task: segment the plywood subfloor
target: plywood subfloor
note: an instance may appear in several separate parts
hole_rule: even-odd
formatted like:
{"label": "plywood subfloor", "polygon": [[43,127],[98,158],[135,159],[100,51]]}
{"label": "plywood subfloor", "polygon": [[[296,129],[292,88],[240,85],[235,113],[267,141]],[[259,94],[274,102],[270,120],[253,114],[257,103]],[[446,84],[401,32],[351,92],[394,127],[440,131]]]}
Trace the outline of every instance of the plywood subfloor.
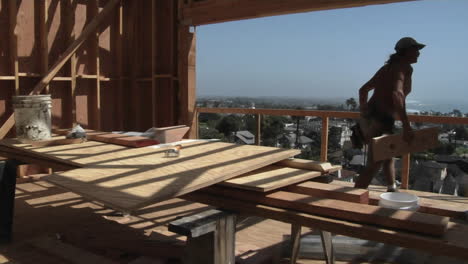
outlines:
{"label": "plywood subfloor", "polygon": [[[132,211],[147,205],[175,197],[240,175],[290,157],[299,154],[299,150],[289,150],[269,147],[241,145],[219,142],[196,142],[183,145],[179,157],[165,157],[164,149],[147,148],[133,149],[107,153],[94,158],[86,156],[87,163],[84,168],[77,169],[44,177],[44,179],[93,200],[99,201],[114,208],[125,211]],[[69,149],[54,152],[64,153],[74,151]],[[80,149],[81,153],[88,149]],[[88,161],[94,159],[94,163]]]}

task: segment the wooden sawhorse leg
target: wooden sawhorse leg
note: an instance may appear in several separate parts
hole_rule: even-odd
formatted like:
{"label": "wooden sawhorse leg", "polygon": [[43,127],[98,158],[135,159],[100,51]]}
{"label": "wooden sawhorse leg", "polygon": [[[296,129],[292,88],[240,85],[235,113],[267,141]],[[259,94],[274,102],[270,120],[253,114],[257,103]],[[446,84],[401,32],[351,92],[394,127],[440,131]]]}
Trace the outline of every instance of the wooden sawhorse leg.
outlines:
{"label": "wooden sawhorse leg", "polygon": [[[300,248],[301,227],[300,225],[292,224],[291,227],[291,253],[290,264],[294,264],[296,263]],[[330,232],[319,230],[322,242],[323,249],[325,257],[326,264],[335,264],[333,245],[332,240],[332,235]]]}

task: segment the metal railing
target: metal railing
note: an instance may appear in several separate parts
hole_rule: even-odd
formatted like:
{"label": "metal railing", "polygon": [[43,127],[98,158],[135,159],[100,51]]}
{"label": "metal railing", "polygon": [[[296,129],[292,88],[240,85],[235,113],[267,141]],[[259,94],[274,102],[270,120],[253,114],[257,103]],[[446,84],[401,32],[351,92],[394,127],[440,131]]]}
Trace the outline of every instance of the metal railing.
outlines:
{"label": "metal railing", "polygon": [[[327,161],[328,151],[328,138],[329,118],[337,118],[358,119],[360,116],[359,112],[336,111],[314,110],[301,110],[279,109],[259,109],[237,108],[197,108],[195,121],[197,134],[196,137],[199,138],[199,125],[198,118],[200,113],[236,114],[244,114],[255,115],[256,121],[255,141],[257,145],[260,145],[261,132],[261,120],[263,115],[282,116],[303,116],[318,117],[322,118],[321,147],[320,161]],[[468,125],[468,117],[455,117],[439,116],[417,115],[408,115],[409,121],[411,122],[440,124],[447,124]],[[401,185],[401,189],[407,189],[408,187],[410,167],[410,154],[402,156]]]}

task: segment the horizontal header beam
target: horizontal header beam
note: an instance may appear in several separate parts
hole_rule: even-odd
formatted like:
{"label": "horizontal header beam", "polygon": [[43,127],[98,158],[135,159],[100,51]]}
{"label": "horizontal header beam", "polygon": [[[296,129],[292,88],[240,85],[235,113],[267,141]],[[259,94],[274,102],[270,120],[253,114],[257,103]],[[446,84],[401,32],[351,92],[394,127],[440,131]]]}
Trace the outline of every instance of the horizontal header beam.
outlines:
{"label": "horizontal header beam", "polygon": [[416,0],[326,0],[258,0],[206,0],[183,7],[182,14],[182,23],[188,25],[201,25],[254,18],[305,12],[343,8],[355,7],[379,4],[384,4],[411,1]]}

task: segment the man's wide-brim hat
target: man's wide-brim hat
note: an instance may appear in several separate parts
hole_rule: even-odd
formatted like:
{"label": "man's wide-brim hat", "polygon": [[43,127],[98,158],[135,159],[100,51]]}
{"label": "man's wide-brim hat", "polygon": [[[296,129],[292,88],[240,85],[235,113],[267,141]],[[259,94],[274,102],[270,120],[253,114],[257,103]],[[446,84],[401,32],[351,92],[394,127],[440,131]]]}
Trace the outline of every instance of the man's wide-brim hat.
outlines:
{"label": "man's wide-brim hat", "polygon": [[395,48],[396,51],[403,50],[411,47],[415,47],[419,49],[419,50],[425,47],[427,45],[418,42],[414,39],[410,37],[405,37],[403,38],[402,38],[396,43]]}

